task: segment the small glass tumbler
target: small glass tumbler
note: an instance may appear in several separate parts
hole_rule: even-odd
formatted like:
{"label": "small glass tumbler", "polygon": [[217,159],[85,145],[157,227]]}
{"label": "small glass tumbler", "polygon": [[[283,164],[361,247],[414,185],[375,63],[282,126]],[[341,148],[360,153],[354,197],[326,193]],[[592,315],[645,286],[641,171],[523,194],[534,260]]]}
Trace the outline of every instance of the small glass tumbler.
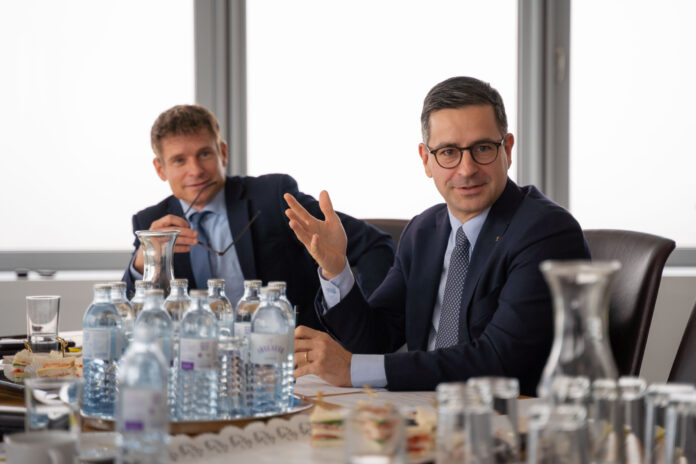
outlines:
{"label": "small glass tumbler", "polygon": [[592,384],[592,403],[588,412],[588,422],[591,456],[595,462],[602,463],[622,462],[621,453],[622,424],[619,416],[618,389],[617,381],[613,379],[595,379]]}
{"label": "small glass tumbler", "polygon": [[623,462],[633,463],[642,461],[645,451],[644,447],[645,439],[645,416],[646,412],[645,403],[645,397],[647,386],[645,381],[637,377],[626,376],[619,378],[618,382],[619,390],[619,415],[621,419],[622,429],[624,433],[622,447]]}
{"label": "small glass tumbler", "polygon": [[36,377],[25,379],[25,397],[26,409],[25,428],[27,432],[43,430],[65,430],[77,435],[80,429],[80,403],[82,387],[82,379],[76,378],[47,378]]}
{"label": "small glass tumbler", "polygon": [[466,438],[465,403],[467,384],[463,382],[439,383],[436,390],[438,406],[438,421],[436,433],[436,464],[455,463],[463,463],[466,455]]}
{"label": "small glass tumbler", "polygon": [[48,352],[59,348],[57,340],[60,300],[61,296],[26,296],[26,305],[27,333],[31,347],[34,352]]}
{"label": "small glass tumbler", "polygon": [[346,462],[350,464],[404,464],[406,460],[405,426],[403,417],[393,405],[389,404],[380,405],[372,404],[361,404],[349,414],[345,434],[345,450]]}
{"label": "small glass tumbler", "polygon": [[586,408],[578,404],[562,404],[557,406],[541,403],[532,406],[529,411],[529,429],[527,445],[527,464],[563,463],[568,464],[587,464],[591,463],[588,437]]}
{"label": "small glass tumbler", "polygon": [[687,464],[696,462],[696,412],[696,392],[674,394],[671,398],[667,410],[665,439],[666,443],[665,463],[674,464]]}
{"label": "small glass tumbler", "polygon": [[657,383],[649,386],[645,398],[646,409],[645,430],[645,458],[644,462],[648,464],[662,464],[665,454],[665,434],[667,410],[671,399],[674,395],[688,394],[696,391],[693,385],[689,384],[667,383]]}
{"label": "small glass tumbler", "polygon": [[496,462],[515,462],[520,460],[520,444],[518,414],[519,383],[516,378],[496,377],[479,377],[469,379],[468,383],[469,387],[479,390],[489,389],[493,407],[500,415],[494,416],[492,421],[493,447]]}

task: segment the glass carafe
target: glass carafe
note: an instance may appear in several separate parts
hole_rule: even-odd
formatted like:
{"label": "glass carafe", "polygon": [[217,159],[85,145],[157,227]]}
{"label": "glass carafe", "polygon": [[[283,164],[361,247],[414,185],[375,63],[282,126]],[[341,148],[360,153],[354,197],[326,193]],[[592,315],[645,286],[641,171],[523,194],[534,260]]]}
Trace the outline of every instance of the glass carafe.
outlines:
{"label": "glass carafe", "polygon": [[562,376],[585,376],[591,381],[600,378],[617,378],[618,374],[608,337],[608,308],[610,284],[614,275],[620,267],[619,261],[544,261],[540,267],[551,290],[554,312],[554,338],[553,345],[539,384],[538,393],[540,397],[548,397],[552,390],[551,386],[555,377]]}
{"label": "glass carafe", "polygon": [[180,232],[177,230],[154,231],[146,230],[135,232],[142,245],[144,260],[144,264],[143,281],[147,281],[152,282],[152,288],[157,289],[163,289],[166,298],[170,291],[170,281],[174,279],[173,266],[173,253],[175,242]]}

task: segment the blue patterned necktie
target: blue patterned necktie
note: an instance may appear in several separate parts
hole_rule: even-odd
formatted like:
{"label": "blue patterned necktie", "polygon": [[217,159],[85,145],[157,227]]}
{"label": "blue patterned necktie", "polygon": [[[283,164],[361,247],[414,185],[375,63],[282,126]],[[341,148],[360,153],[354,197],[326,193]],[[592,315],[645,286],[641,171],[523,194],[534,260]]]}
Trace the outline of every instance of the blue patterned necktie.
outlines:
{"label": "blue patterned necktie", "polygon": [[470,243],[464,232],[462,226],[457,230],[455,242],[455,247],[451,255],[440,317],[435,348],[443,348],[458,344],[459,319],[461,310],[461,303],[464,284],[469,265],[469,253]]}
{"label": "blue patterned necktie", "polygon": [[[209,254],[208,250],[201,246],[196,245],[191,247],[190,255],[193,273],[198,289],[206,289],[208,279],[210,279],[212,274]],[[213,213],[210,211],[200,211],[192,214],[190,218],[190,222],[192,229],[198,231],[198,241],[206,244],[210,243],[208,236],[203,226],[206,217]]]}

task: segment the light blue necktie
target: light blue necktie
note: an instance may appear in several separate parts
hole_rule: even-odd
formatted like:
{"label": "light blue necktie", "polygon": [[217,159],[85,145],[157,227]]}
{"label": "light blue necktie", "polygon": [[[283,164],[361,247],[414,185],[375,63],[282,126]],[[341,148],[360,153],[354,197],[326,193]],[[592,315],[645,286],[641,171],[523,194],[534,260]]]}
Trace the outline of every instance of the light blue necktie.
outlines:
{"label": "light blue necktie", "polygon": [[[208,250],[201,246],[197,245],[191,247],[190,253],[192,268],[197,288],[202,289],[206,289],[208,279],[210,279],[212,274],[209,254]],[[198,241],[209,244],[209,239],[207,234],[203,225],[206,217],[213,213],[210,211],[200,211],[192,214],[190,220],[191,227],[198,232]]]}
{"label": "light blue necktie", "polygon": [[455,241],[455,247],[451,255],[439,323],[435,348],[443,348],[458,344],[459,319],[461,310],[461,303],[464,284],[469,265],[469,253],[470,243],[461,226],[457,231]]}

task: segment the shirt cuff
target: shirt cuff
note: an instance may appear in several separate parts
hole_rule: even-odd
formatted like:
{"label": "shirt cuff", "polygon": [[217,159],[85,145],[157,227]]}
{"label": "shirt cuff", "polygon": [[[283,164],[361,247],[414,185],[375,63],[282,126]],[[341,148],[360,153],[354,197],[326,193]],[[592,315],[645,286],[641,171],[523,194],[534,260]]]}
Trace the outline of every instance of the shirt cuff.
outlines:
{"label": "shirt cuff", "polygon": [[370,354],[371,355],[359,354],[353,354],[351,358],[351,382],[354,387],[359,388],[365,385],[382,388],[387,386],[387,382],[384,359],[384,355]]}
{"label": "shirt cuff", "polygon": [[133,262],[134,264],[135,255],[133,255],[133,259],[132,257],[129,267],[129,269],[132,279],[133,277],[133,281],[138,280],[142,280],[143,276],[143,274],[139,273],[134,267]]}
{"label": "shirt cuff", "polygon": [[323,277],[321,267],[318,268],[318,273],[325,304],[325,310],[331,308],[339,303],[350,291],[355,283],[355,279],[347,261],[346,265],[340,274],[330,280],[327,280]]}

